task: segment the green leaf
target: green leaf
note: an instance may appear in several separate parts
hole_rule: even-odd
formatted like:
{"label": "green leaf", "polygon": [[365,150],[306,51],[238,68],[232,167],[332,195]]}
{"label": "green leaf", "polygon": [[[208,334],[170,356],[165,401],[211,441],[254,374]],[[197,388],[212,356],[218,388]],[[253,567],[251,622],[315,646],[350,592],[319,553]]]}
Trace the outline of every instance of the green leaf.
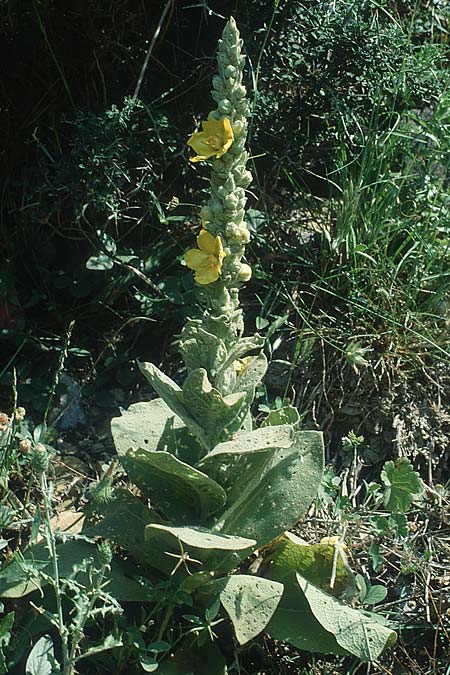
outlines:
{"label": "green leaf", "polygon": [[[269,432],[278,431],[280,442],[286,430],[290,430],[291,438],[289,447],[271,448],[259,456],[255,462],[248,453],[244,453],[250,460],[247,467],[242,466],[228,495],[226,511],[218,517],[214,527],[217,532],[233,533],[256,540],[258,548],[264,546],[285,531],[293,527],[307,510],[315,496],[321,479],[323,468],[323,442],[321,433],[312,431],[296,432],[290,427],[268,427],[261,431]],[[237,442],[242,443],[243,434]],[[203,462],[202,468],[208,472]],[[222,482],[217,475],[217,481]]]}
{"label": "green leaf", "polygon": [[214,375],[222,363],[226,358],[227,352],[224,342],[219,337],[208,332],[201,327],[201,322],[190,320],[186,325],[182,333],[179,343],[179,348],[188,372],[201,368],[205,368],[209,374]]}
{"label": "green leaf", "polygon": [[178,416],[174,414],[162,399],[157,399],[147,402],[140,402],[132,405],[118,417],[112,419],[111,429],[116,449],[119,456],[124,455],[132,448],[142,448],[153,451],[164,451],[173,454],[181,460],[194,465],[203,452],[202,447],[186,427]]}
{"label": "green leaf", "polygon": [[[0,572],[0,596],[12,598],[22,597],[38,589],[45,583],[39,573],[41,571],[48,576],[52,574],[52,565],[45,541],[30,547],[23,553],[23,559],[16,558]],[[110,572],[105,575],[105,582],[109,582],[106,587],[108,592],[120,601],[142,601],[142,586],[135,581],[133,577],[137,575],[137,570],[128,563],[112,560]],[[96,567],[100,568],[97,546],[80,539],[66,542],[57,546],[58,563],[61,579],[66,578],[72,574],[75,565],[88,558],[92,558]],[[87,575],[80,574],[78,578],[83,582],[89,584]]]}
{"label": "green leaf", "polygon": [[[2,675],[8,672],[8,669],[5,657],[3,652],[3,648],[8,646],[11,638],[11,632],[14,622],[14,612],[10,612],[4,616],[0,618],[0,674]],[[3,612],[3,605],[4,604],[0,603],[0,611]]]}
{"label": "green leaf", "polygon": [[112,269],[114,265],[114,261],[109,255],[100,252],[97,256],[92,256],[87,260],[86,264],[86,268],[93,271],[106,271]]}
{"label": "green leaf", "polygon": [[418,473],[414,471],[410,462],[407,458],[404,457],[399,459],[395,462],[389,461],[384,464],[381,474],[381,478],[386,487],[384,498],[384,502],[387,509],[392,512],[400,513],[404,513],[408,511],[415,496],[419,494],[423,491],[422,482]]}
{"label": "green leaf", "polygon": [[264,630],[274,613],[283,594],[283,584],[254,576],[242,575],[233,575],[229,577],[213,582],[211,586],[220,590],[220,601],[232,622],[238,642],[242,645],[250,641]]}
{"label": "green leaf", "polygon": [[[341,548],[329,543],[319,543],[310,545],[289,532],[286,532],[273,543],[274,552],[270,557],[270,577],[283,583],[289,575],[292,579],[297,572],[313,584],[334,595],[339,595],[345,591],[349,582],[349,578],[353,580],[353,575],[350,569],[344,552]],[[335,578],[333,588],[330,587],[330,583],[335,565]]]}
{"label": "green leaf", "polygon": [[249,356],[244,359],[244,365],[241,373],[237,375],[235,389],[235,391],[246,391],[250,389],[256,389],[262,381],[267,370],[268,364],[267,358],[263,352],[255,356]]}
{"label": "green leaf", "polygon": [[[163,525],[151,524],[146,527],[145,535],[148,542],[154,546],[155,550],[176,554],[181,554],[183,550],[189,552],[193,559],[198,559],[202,566],[193,563],[193,571],[201,571],[205,569],[214,571],[231,569],[255,548],[255,540],[218,533],[203,527],[172,527]],[[173,556],[167,556],[173,570],[177,561]]]}
{"label": "green leaf", "polygon": [[136,450],[130,450],[121,460],[130,480],[139,487],[145,496],[172,520],[183,522],[190,521],[203,521],[209,516],[222,508],[226,501],[226,494],[223,488],[216,482],[200,471],[181,461],[167,452],[146,450],[140,448]]}
{"label": "green leaf", "polygon": [[248,431],[242,431],[237,434],[236,439],[219,444],[199,461],[198,467],[225,487],[228,494],[227,504],[232,504],[237,496],[241,496],[240,488],[236,489],[236,482],[246,471],[249,480],[259,464],[266,461],[267,453],[272,452],[279,448],[291,448],[294,440],[294,432],[290,426],[285,426],[279,429],[263,428]]}
{"label": "green leaf", "polygon": [[193,417],[183,402],[183,392],[177,384],[151,363],[138,363],[140,370],[169,408],[175,414],[181,419],[192,433],[198,440],[205,449],[210,449],[204,430]]}
{"label": "green leaf", "polygon": [[83,532],[91,537],[100,536],[120,546],[130,553],[134,560],[144,566],[154,567],[164,572],[170,572],[171,568],[167,561],[167,557],[155,550],[145,540],[145,528],[148,524],[162,522],[160,516],[150,509],[136,496],[124,489],[116,489],[109,501],[89,509]]}
{"label": "green leaf", "polygon": [[275,639],[287,642],[302,650],[321,653],[347,655],[347,651],[340,646],[332,634],[324,629],[314,616],[304,595],[296,583],[287,585],[281,601],[266,629],[269,634]]}
{"label": "green leaf", "polygon": [[385,586],[379,585],[372,585],[368,590],[362,602],[365,604],[372,605],[377,604],[381,602],[385,599],[387,595],[387,590]]}
{"label": "green leaf", "polygon": [[341,647],[360,659],[364,661],[375,661],[385,649],[395,643],[396,637],[395,632],[371,617],[368,613],[354,609],[316,587],[300,575],[296,574],[297,581],[307,600],[311,610],[315,617],[327,632],[331,633]]}
{"label": "green leaf", "polygon": [[213,447],[220,441],[223,434],[228,437],[240,429],[253,400],[254,392],[239,392],[223,397],[217,389],[213,388],[207,377],[206,370],[200,368],[190,373],[183,386],[183,401],[190,414],[205,431],[208,447]]}
{"label": "green leaf", "polygon": [[43,635],[36,643],[33,647],[27,659],[25,669],[26,675],[50,675],[54,672],[53,665],[55,662],[53,640],[49,635]]}
{"label": "green leaf", "polygon": [[144,654],[139,656],[139,661],[142,668],[144,672],[156,672],[159,667],[157,660],[153,657],[149,655]]}
{"label": "green leaf", "polygon": [[300,416],[297,409],[290,405],[286,405],[278,409],[271,411],[263,422],[261,427],[272,426],[276,426],[289,424],[290,425],[298,425],[300,421]]}
{"label": "green leaf", "polygon": [[377,573],[381,570],[383,563],[383,558],[379,550],[379,546],[376,542],[372,541],[369,548],[369,555],[371,559],[372,568],[375,573]]}
{"label": "green leaf", "polygon": [[[239,339],[229,350],[227,355],[216,375],[214,382],[217,389],[225,393],[236,391],[236,385],[237,379],[236,374],[235,363],[251,351],[256,349],[260,350],[265,342],[264,338],[258,335]],[[262,360],[258,362],[259,368],[258,372],[260,376],[264,361]]]}

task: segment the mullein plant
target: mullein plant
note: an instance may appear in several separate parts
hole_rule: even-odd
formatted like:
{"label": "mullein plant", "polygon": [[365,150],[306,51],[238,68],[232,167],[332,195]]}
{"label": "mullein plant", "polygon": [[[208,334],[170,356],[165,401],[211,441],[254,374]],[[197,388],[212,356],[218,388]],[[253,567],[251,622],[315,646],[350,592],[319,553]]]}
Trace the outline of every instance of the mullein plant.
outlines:
{"label": "mullein plant", "polygon": [[[133,488],[113,487],[113,472],[109,470],[94,492],[85,523],[84,537],[102,536],[126,551],[127,563],[134,562],[137,576],[150,580],[142,587],[141,598],[156,603],[152,617],[158,649],[145,655],[146,669],[165,674],[224,675],[228,669],[222,651],[225,622],[231,623],[237,643],[244,646],[263,631],[305,650],[355,655],[364,660],[374,660],[395,637],[390,629],[341,601],[336,595],[346,593],[349,575],[342,541],[338,546],[333,538],[310,547],[289,531],[307,510],[317,494],[323,471],[323,434],[300,429],[298,412],[291,406],[272,411],[256,429],[250,412],[256,389],[268,368],[260,335],[244,337],[243,315],[238,290],[251,278],[251,268],[245,260],[245,249],[250,237],[245,221],[246,190],[251,182],[246,141],[248,107],[242,76],[245,59],[236,23],[230,18],[218,46],[218,73],[213,79],[213,98],[218,105],[187,142],[195,153],[191,162],[211,162],[210,199],[201,212],[202,225],[195,246],[185,253],[185,264],[194,272],[204,310],[200,319],[187,320],[178,344],[188,373],[181,387],[151,363],[140,363],[140,369],[159,397],[132,405],[111,423],[118,458]],[[125,593],[123,581],[118,590]]]}

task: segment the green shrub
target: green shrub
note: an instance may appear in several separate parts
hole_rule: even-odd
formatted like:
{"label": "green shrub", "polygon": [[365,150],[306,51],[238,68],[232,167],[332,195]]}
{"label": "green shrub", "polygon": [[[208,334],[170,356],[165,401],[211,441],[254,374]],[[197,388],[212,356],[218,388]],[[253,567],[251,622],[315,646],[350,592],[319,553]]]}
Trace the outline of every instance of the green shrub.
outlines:
{"label": "green shrub", "polygon": [[[445,51],[443,45],[420,41],[414,42],[411,36],[413,18],[407,15],[402,19],[387,2],[375,3],[370,0],[319,0],[306,0],[298,3],[280,1],[273,10],[273,23],[267,28],[268,40],[264,43],[257,62],[256,75],[257,83],[256,114],[259,130],[254,134],[260,148],[268,154],[273,171],[277,175],[283,172],[290,173],[320,191],[324,186],[314,185],[311,173],[324,177],[343,141],[351,155],[358,151],[361,131],[367,128],[375,112],[379,128],[388,128],[399,113],[409,108],[419,108],[436,102],[448,79],[445,69]],[[259,10],[260,1],[252,0],[251,7]]]}

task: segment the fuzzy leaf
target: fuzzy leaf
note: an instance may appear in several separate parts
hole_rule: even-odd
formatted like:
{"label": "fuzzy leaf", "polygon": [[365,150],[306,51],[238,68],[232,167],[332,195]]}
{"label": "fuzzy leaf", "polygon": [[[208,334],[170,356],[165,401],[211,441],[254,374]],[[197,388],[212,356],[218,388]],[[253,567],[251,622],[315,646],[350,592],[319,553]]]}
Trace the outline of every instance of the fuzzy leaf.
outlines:
{"label": "fuzzy leaf", "polygon": [[[338,548],[336,554],[336,546],[332,544],[319,543],[310,545],[288,532],[286,532],[273,543],[274,552],[270,557],[270,577],[281,582],[285,581],[286,577],[295,575],[295,571],[299,573],[310,582],[334,595],[339,595],[346,590],[349,578],[354,579],[344,553]],[[335,580],[333,588],[329,587],[332,575],[335,556],[336,556]]]}
{"label": "fuzzy leaf", "polygon": [[223,340],[202,328],[200,322],[189,321],[183,331],[179,343],[179,348],[187,369],[189,372],[199,368],[205,368],[209,374],[214,374],[226,358],[227,352]]}
{"label": "fuzzy leaf", "polygon": [[[278,447],[262,453],[254,460],[249,470],[242,469],[241,473],[236,476],[235,483],[230,489],[225,512],[219,516],[214,526],[214,531],[234,533],[246,537],[256,539],[258,547],[262,547],[295,525],[308,508],[315,496],[321,479],[323,468],[323,442],[321,433],[312,431],[294,433],[293,429],[289,427],[292,438],[289,447]],[[281,430],[285,431],[285,427],[274,427],[281,437]],[[268,426],[264,431],[272,430]]]}
{"label": "fuzzy leaf", "polygon": [[198,440],[204,448],[209,449],[209,446],[204,429],[196,421],[183,402],[183,395],[182,391],[178,385],[155,366],[150,363],[138,363],[140,370],[169,408],[174,413],[181,419],[192,433]]}
{"label": "fuzzy leaf", "polygon": [[[192,558],[199,559],[203,566],[202,568],[194,564],[194,571],[200,571],[204,569],[217,571],[232,568],[255,548],[255,540],[215,532],[206,528],[197,526],[193,527],[172,527],[163,525],[151,524],[146,527],[145,535],[148,542],[154,545],[155,550],[177,554],[181,554],[182,548],[190,553]],[[176,563],[176,558],[167,555],[173,569]]]}
{"label": "fuzzy leaf", "polygon": [[[258,335],[245,338],[240,338],[229,350],[226,358],[221,365],[214,380],[215,387],[220,391],[228,394],[237,390],[237,385],[236,383],[238,379],[236,375],[235,363],[249,352],[256,349],[260,350],[264,344],[265,339]],[[263,374],[262,369],[264,361],[259,361],[259,373],[262,377],[267,367],[267,363]],[[240,390],[241,391],[247,387],[243,386]],[[258,379],[255,374],[254,381]]]}
{"label": "fuzzy leaf", "polygon": [[154,567],[164,572],[170,571],[166,556],[155,551],[145,540],[145,526],[151,523],[162,523],[161,518],[155,512],[150,509],[136,496],[124,489],[118,489],[113,494],[112,498],[107,502],[89,510],[83,532],[89,536],[100,536],[120,546],[130,554],[134,560],[144,566]]}
{"label": "fuzzy leaf", "polygon": [[53,665],[54,661],[55,663],[53,640],[49,635],[43,635],[36,643],[33,647],[27,659],[25,669],[26,675],[50,675],[54,672]]}
{"label": "fuzzy leaf", "polygon": [[111,423],[111,430],[118,455],[125,455],[131,447],[135,449],[140,447],[146,450],[157,451],[164,451],[173,454],[182,461],[193,464],[203,452],[202,447],[186,427],[178,416],[174,414],[162,399],[157,399],[147,402],[140,402],[132,405],[118,417],[114,418]]}
{"label": "fuzzy leaf", "polygon": [[268,364],[267,358],[263,352],[255,356],[251,356],[247,357],[241,374],[236,377],[236,391],[245,391],[252,388],[255,389],[262,381],[267,370]]}
{"label": "fuzzy leaf", "polygon": [[306,598],[312,612],[324,629],[332,634],[340,646],[363,661],[375,661],[385,649],[395,643],[396,639],[395,632],[371,617],[369,613],[356,610],[318,588],[297,573],[297,581]]}
{"label": "fuzzy leaf", "polygon": [[283,594],[284,589],[282,584],[262,578],[246,575],[233,575],[215,582],[210,585],[220,590],[220,601],[232,621],[238,643],[242,645],[248,642],[262,632],[268,624],[276,609]]}
{"label": "fuzzy leaf", "polygon": [[408,511],[415,496],[421,493],[423,489],[422,482],[418,473],[414,471],[410,461],[404,457],[399,459],[395,462],[389,461],[384,464],[381,474],[381,478],[386,486],[384,501],[386,507],[389,511],[397,513],[404,513]]}
{"label": "fuzzy leaf", "polygon": [[299,649],[312,652],[343,655],[348,655],[347,651],[338,644],[333,634],[325,630],[313,615],[304,595],[298,586],[289,585],[286,589],[280,603],[266,629],[269,634],[275,639],[287,642]]}
{"label": "fuzzy leaf", "polygon": [[171,519],[182,523],[188,520],[204,521],[208,516],[221,509],[226,501],[226,494],[223,488],[216,482],[200,471],[179,460],[174,456],[166,452],[158,451],[150,451],[140,448],[136,450],[131,450],[120,459],[131,481],[140,488],[144,495],[150,499],[153,504]]}
{"label": "fuzzy leaf", "polygon": [[254,392],[240,392],[223,397],[217,389],[213,388],[208,379],[206,371],[202,368],[194,371],[189,374],[183,386],[183,400],[189,412],[199,425],[204,429],[209,447],[213,447],[220,441],[223,434],[229,436],[240,429],[253,400]]}
{"label": "fuzzy leaf", "polygon": [[289,425],[278,429],[256,429],[252,431],[243,431],[238,433],[235,440],[220,443],[199,462],[198,467],[223,486],[227,492],[227,502],[230,506],[238,497],[242,496],[241,487],[236,484],[239,478],[243,480],[245,475],[249,481],[261,465],[267,461],[268,452],[272,453],[278,448],[291,448],[294,440],[294,431]]}

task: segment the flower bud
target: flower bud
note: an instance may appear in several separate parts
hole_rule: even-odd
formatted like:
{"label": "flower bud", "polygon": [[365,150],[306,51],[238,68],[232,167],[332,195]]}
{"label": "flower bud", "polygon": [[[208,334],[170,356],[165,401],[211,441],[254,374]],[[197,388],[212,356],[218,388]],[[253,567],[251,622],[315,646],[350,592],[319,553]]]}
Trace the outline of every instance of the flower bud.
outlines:
{"label": "flower bud", "polygon": [[200,211],[200,217],[202,221],[202,222],[207,223],[211,222],[213,215],[210,209],[206,206],[204,206]]}
{"label": "flower bud", "polygon": [[18,421],[22,421],[24,418],[26,414],[26,411],[24,407],[20,406],[15,410],[15,420]]}
{"label": "flower bud", "polygon": [[238,204],[238,198],[233,194],[228,194],[224,199],[224,203],[227,208],[232,209],[236,208]]}
{"label": "flower bud", "polygon": [[49,454],[45,445],[41,443],[37,443],[34,449],[32,456],[31,464],[32,468],[36,473],[41,474],[47,471],[49,463]]}
{"label": "flower bud", "polygon": [[225,115],[231,112],[231,104],[229,100],[225,98],[223,98],[219,103],[218,108],[220,113],[224,114]]}
{"label": "flower bud", "polygon": [[0,431],[4,431],[7,427],[9,422],[9,418],[7,414],[3,412],[0,412]]}
{"label": "flower bud", "polygon": [[27,455],[30,453],[31,447],[32,445],[30,440],[28,439],[22,439],[19,443],[19,449],[23,454]]}
{"label": "flower bud", "polygon": [[250,265],[247,264],[242,262],[238,277],[239,281],[244,282],[248,282],[251,278],[252,274],[252,270],[250,266]]}

